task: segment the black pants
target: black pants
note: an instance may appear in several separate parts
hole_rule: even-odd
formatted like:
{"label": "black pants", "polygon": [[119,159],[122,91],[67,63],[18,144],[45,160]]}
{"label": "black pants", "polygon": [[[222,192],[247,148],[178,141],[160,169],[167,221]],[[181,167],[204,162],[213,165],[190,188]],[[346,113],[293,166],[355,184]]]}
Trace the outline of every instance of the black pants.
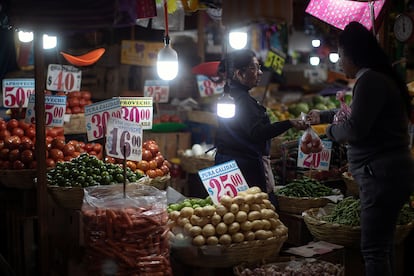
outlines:
{"label": "black pants", "polygon": [[356,181],[359,185],[361,205],[361,251],[365,264],[365,275],[370,276],[385,276],[394,275],[394,256],[393,256],[395,228],[399,213],[404,203],[408,201],[409,195],[412,189],[413,181],[413,164],[410,156],[404,154],[402,155],[390,156],[378,158],[366,164],[357,172],[353,172]]}

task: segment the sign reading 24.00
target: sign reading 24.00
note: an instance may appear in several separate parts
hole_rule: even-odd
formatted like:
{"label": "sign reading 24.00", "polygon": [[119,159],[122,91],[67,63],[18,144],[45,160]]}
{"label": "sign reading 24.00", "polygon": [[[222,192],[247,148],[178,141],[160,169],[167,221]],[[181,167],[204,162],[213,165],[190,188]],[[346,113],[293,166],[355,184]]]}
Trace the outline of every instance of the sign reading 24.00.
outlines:
{"label": "sign reading 24.00", "polygon": [[249,187],[236,162],[233,160],[215,166],[203,169],[198,172],[199,176],[207,191],[210,196],[215,204],[219,204],[220,200],[223,195],[228,195],[232,197],[236,196],[239,192],[247,190]]}

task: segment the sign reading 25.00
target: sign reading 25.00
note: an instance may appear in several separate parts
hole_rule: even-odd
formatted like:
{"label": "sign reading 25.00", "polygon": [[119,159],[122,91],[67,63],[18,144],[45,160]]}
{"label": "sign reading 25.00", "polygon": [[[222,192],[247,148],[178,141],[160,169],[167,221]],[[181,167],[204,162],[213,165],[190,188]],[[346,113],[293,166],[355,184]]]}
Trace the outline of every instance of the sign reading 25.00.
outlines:
{"label": "sign reading 25.00", "polygon": [[198,172],[199,176],[203,183],[209,195],[212,199],[215,204],[219,204],[220,200],[223,195],[228,195],[232,197],[236,196],[239,192],[247,190],[249,187],[236,162],[233,160],[212,167],[203,169]]}

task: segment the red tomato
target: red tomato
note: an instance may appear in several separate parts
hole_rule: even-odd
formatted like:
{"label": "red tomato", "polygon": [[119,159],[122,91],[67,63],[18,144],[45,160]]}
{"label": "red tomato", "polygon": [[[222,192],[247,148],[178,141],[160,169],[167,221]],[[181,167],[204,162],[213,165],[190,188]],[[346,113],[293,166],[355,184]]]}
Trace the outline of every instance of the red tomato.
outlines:
{"label": "red tomato", "polygon": [[7,123],[7,128],[9,131],[13,131],[11,130],[19,126],[19,123],[17,119],[10,119]]}
{"label": "red tomato", "polygon": [[102,151],[102,145],[99,143],[94,143],[93,146],[92,150],[98,153],[101,153]]}
{"label": "red tomato", "polygon": [[13,163],[16,160],[20,160],[20,151],[17,149],[12,149],[9,153],[9,161]]}
{"label": "red tomato", "polygon": [[46,131],[46,135],[48,136],[52,136],[50,137],[54,138],[58,136],[58,130],[55,128],[47,128]]}
{"label": "red tomato", "polygon": [[54,148],[53,148],[49,150],[49,157],[55,161],[62,160],[64,159],[64,154],[62,150]]}
{"label": "red tomato", "polygon": [[38,161],[34,160],[30,163],[29,168],[32,169],[36,169],[37,167],[37,162]]}
{"label": "red tomato", "polygon": [[47,158],[46,161],[46,167],[48,168],[52,168],[56,166],[56,162],[52,159],[51,158]]}
{"label": "red tomato", "polygon": [[91,92],[89,91],[80,91],[81,95],[82,98],[86,100],[91,100]]}
{"label": "red tomato", "polygon": [[165,175],[164,174],[163,170],[162,170],[158,168],[156,169],[155,170],[157,177],[161,177]]}
{"label": "red tomato", "polygon": [[27,123],[26,123],[24,119],[20,119],[18,123],[19,123],[19,127],[24,130],[24,131],[30,127],[31,127],[31,124]]}
{"label": "red tomato", "polygon": [[26,167],[26,165],[20,160],[15,160],[12,164],[13,169],[19,170],[27,168]]}
{"label": "red tomato", "polygon": [[69,107],[73,109],[75,107],[79,107],[80,102],[78,98],[74,97],[70,97],[72,98],[68,98],[67,101]]}
{"label": "red tomato", "polygon": [[146,149],[145,148],[142,152],[142,160],[148,161],[152,160],[152,155],[151,151],[150,151]]}
{"label": "red tomato", "polygon": [[108,156],[105,157],[105,162],[108,163],[115,164],[116,161],[115,158]]}
{"label": "red tomato", "polygon": [[151,144],[149,144],[147,149],[151,152],[153,157],[155,157],[159,151],[159,148],[157,144],[153,143]]}
{"label": "red tomato", "polygon": [[28,137],[26,136],[22,136],[21,139],[20,149],[24,150],[27,149],[32,149],[34,148],[34,144],[32,140]]}
{"label": "red tomato", "polygon": [[19,147],[21,143],[21,138],[19,136],[13,135],[5,139],[5,143],[6,147],[7,147],[11,149],[15,149],[19,148]]}
{"label": "red tomato", "polygon": [[4,140],[0,140],[0,150],[4,148],[5,142],[4,144]]}
{"label": "red tomato", "polygon": [[34,159],[34,154],[32,150],[28,149],[21,151],[21,161],[27,165],[31,165],[30,164]]}
{"label": "red tomato", "polygon": [[137,164],[133,161],[128,160],[127,162],[126,160],[126,164],[128,168],[129,167],[132,171],[135,171],[137,167]]}
{"label": "red tomato", "polygon": [[150,169],[146,171],[146,175],[151,178],[153,178],[157,177],[157,173],[154,169]]}
{"label": "red tomato", "polygon": [[72,157],[75,151],[75,149],[74,145],[67,143],[69,144],[65,144],[63,148],[63,152],[65,157],[67,156],[71,156]]}
{"label": "red tomato", "polygon": [[153,159],[156,161],[158,169],[159,168],[162,166],[165,159],[164,158],[160,153],[159,155],[158,155]]}
{"label": "red tomato", "polygon": [[139,161],[137,165],[137,169],[139,169],[145,172],[146,171],[149,169],[149,165],[148,161],[144,160],[140,160],[142,161]]}
{"label": "red tomato", "polygon": [[7,129],[7,125],[6,120],[5,122],[2,118],[0,121],[0,130],[4,130]]}
{"label": "red tomato", "polygon": [[151,160],[147,163],[149,163],[149,168],[152,169],[156,169],[157,167],[157,162],[155,160]]}
{"label": "red tomato", "polygon": [[32,126],[30,127],[26,130],[25,131],[25,136],[29,137],[30,139],[34,139],[36,135],[36,132],[35,127]]}
{"label": "red tomato", "polygon": [[77,114],[82,113],[82,111],[81,107],[77,106],[75,106],[71,108],[72,110],[72,114]]}
{"label": "red tomato", "polygon": [[168,160],[164,160],[163,165],[166,165],[170,170],[172,166],[171,164]]}
{"label": "red tomato", "polygon": [[67,106],[66,109],[65,114],[72,114],[72,112],[71,108]]}
{"label": "red tomato", "polygon": [[164,175],[165,175],[169,173],[169,168],[165,165],[163,165],[159,168],[163,171]]}
{"label": "red tomato", "polygon": [[4,140],[11,136],[11,134],[9,130],[5,129],[1,130],[0,131],[0,139]]}
{"label": "red tomato", "polygon": [[93,147],[93,144],[91,143],[86,143],[84,147],[84,149],[87,153],[88,152],[92,151]]}
{"label": "red tomato", "polygon": [[57,138],[53,138],[51,142],[51,147],[54,148],[61,150],[63,150],[63,149],[65,145],[65,144],[64,140],[59,139]]}
{"label": "red tomato", "polygon": [[9,148],[4,148],[0,150],[0,159],[3,160],[8,160],[8,158],[10,150]]}

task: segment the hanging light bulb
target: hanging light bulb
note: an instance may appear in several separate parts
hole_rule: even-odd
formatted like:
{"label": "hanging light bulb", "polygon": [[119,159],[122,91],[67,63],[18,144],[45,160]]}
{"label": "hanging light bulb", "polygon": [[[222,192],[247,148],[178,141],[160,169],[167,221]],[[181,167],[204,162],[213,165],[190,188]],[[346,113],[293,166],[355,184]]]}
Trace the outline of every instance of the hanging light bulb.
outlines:
{"label": "hanging light bulb", "polygon": [[243,49],[247,44],[247,32],[243,31],[231,31],[229,34],[229,42],[230,46],[234,49]]}
{"label": "hanging light bulb", "polygon": [[165,44],[164,48],[159,51],[157,57],[157,72],[159,77],[164,80],[172,80],[177,76],[178,72],[178,56],[175,50],[171,48],[170,44],[170,40],[168,32],[168,19],[167,0],[164,0],[164,9],[165,31],[164,44]]}
{"label": "hanging light bulb", "polygon": [[56,47],[57,45],[57,37],[55,36],[50,36],[46,34],[44,34],[43,37],[43,49],[52,49]]}
{"label": "hanging light bulb", "polygon": [[337,63],[339,60],[339,54],[334,52],[331,52],[329,55],[329,60],[333,63]]}
{"label": "hanging light bulb", "polygon": [[218,100],[217,105],[217,115],[222,118],[230,118],[234,117],[235,113],[235,105],[233,97],[231,97],[229,93],[224,92],[220,97]]}
{"label": "hanging light bulb", "polygon": [[18,37],[20,42],[27,43],[33,41],[33,36],[34,38],[33,32],[19,31],[18,33]]}

